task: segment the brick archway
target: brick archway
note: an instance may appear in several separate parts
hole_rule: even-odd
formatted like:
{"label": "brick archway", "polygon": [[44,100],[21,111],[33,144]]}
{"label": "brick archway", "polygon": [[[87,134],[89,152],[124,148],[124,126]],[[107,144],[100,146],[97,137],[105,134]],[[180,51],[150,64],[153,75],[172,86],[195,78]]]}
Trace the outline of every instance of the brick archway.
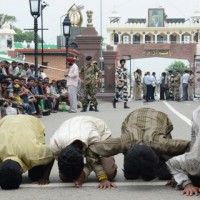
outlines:
{"label": "brick archway", "polygon": [[154,57],[169,58],[184,59],[188,60],[191,65],[194,61],[194,56],[196,53],[197,46],[193,43],[194,44],[180,44],[174,43],[168,44],[160,43],[152,44],[147,43],[149,44],[118,44],[117,49],[118,55],[132,55],[130,56],[134,59],[145,58]]}

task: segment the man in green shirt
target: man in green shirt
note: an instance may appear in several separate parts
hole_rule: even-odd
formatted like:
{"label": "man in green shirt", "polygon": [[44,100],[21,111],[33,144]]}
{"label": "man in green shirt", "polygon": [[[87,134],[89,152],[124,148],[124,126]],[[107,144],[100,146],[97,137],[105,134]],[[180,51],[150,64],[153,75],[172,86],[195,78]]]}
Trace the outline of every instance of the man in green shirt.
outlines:
{"label": "man in green shirt", "polygon": [[[117,138],[110,138],[104,141],[98,142],[89,146],[87,153],[88,155],[87,159],[88,163],[92,166],[99,162],[100,156],[106,157],[115,155],[122,152],[125,156],[124,165],[124,175],[130,177],[130,172],[126,173],[126,169],[132,169],[132,173],[137,174],[133,171],[136,169],[136,157],[142,165],[136,170],[140,170],[142,168],[147,169],[148,164],[154,172],[155,176],[150,176],[152,171],[148,169],[149,174],[144,174],[148,171],[146,170],[138,172],[138,176],[144,177],[144,176],[151,180],[157,176],[159,171],[159,165],[157,161],[159,159],[154,155],[161,156],[174,156],[182,154],[186,152],[189,148],[190,143],[187,141],[175,139],[171,139],[170,134],[173,129],[173,125],[167,115],[164,113],[151,108],[141,108],[132,112],[127,116],[122,124],[121,131],[122,135]],[[154,168],[157,168],[157,172],[154,171]],[[154,162],[154,165],[149,165]]]}

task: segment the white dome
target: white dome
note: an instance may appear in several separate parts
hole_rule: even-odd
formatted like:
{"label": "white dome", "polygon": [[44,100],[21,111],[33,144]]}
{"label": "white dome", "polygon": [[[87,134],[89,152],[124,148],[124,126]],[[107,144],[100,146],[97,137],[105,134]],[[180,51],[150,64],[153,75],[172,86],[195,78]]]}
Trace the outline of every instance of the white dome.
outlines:
{"label": "white dome", "polygon": [[5,22],[2,26],[3,29],[10,29],[10,24],[7,22]]}
{"label": "white dome", "polygon": [[7,22],[5,22],[2,26],[2,28],[0,30],[0,34],[8,34],[12,35],[16,34],[14,30],[12,29],[10,29],[10,24]]}
{"label": "white dome", "polygon": [[192,18],[200,18],[200,10],[196,10],[193,15],[193,16],[190,17]]}
{"label": "white dome", "polygon": [[117,11],[113,11],[110,17],[111,18],[121,18],[118,12]]}

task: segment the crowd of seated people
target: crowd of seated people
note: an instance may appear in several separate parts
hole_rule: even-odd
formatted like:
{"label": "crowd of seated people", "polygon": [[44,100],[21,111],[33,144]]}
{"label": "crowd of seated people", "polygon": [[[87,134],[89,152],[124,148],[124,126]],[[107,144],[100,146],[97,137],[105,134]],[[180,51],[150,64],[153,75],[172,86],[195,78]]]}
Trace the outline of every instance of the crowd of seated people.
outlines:
{"label": "crowd of seated people", "polygon": [[0,106],[5,108],[5,114],[24,114],[33,115],[40,118],[43,115],[47,115],[58,112],[60,102],[65,102],[66,105],[69,105],[69,103],[67,95],[66,80],[50,80],[43,71],[42,67],[39,68],[37,80],[35,77],[35,66],[27,64],[13,62],[11,64],[6,61],[0,61],[0,98],[1,102]]}

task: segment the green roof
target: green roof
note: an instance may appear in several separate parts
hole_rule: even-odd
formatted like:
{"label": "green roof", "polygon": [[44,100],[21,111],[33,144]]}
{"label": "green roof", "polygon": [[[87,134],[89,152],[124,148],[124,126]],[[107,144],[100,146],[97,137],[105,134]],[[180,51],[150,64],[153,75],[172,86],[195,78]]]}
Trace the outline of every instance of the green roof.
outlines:
{"label": "green roof", "polygon": [[[57,45],[55,44],[43,44],[43,49],[57,49]],[[17,49],[22,49],[23,47],[23,43],[21,42],[14,42],[14,47]],[[38,49],[42,49],[42,44],[40,43],[38,43]]]}
{"label": "green roof", "polygon": [[7,53],[3,51],[1,53],[0,51],[0,55],[7,55]]}
{"label": "green roof", "polygon": [[14,47],[18,49],[22,48],[22,42],[14,42]]}

